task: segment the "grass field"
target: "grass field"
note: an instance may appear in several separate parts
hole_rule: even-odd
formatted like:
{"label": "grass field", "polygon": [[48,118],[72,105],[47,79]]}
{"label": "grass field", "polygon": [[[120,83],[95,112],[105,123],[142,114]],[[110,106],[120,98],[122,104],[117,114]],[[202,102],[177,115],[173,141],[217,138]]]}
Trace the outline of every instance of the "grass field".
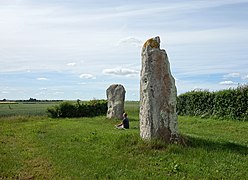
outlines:
{"label": "grass field", "polygon": [[21,102],[15,103],[17,102],[1,102],[0,105],[0,117],[23,115],[33,116],[37,116],[46,115],[46,109],[51,106],[58,104],[60,102],[41,102],[37,103],[33,102],[31,103],[27,102],[25,103]]}
{"label": "grass field", "polygon": [[113,120],[109,120],[102,116],[91,118],[78,118],[52,119],[45,116],[20,116],[4,117],[0,118],[0,179],[115,179],[248,179],[248,175],[247,171],[248,167],[248,122],[221,121],[209,119],[203,119],[188,117],[179,117],[179,124],[180,132],[187,140],[187,146],[175,145],[166,145],[159,141],[143,142],[139,137],[138,102],[130,102],[126,104],[126,110],[129,114],[131,129],[127,130],[118,130],[113,127],[119,121]]}

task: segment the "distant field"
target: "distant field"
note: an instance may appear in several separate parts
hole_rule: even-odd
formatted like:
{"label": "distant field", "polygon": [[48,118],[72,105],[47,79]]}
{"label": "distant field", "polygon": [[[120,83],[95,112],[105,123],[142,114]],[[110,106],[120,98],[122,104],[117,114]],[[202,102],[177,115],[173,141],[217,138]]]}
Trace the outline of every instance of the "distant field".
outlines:
{"label": "distant field", "polygon": [[17,102],[0,102],[0,104],[17,104]]}
{"label": "distant field", "polygon": [[[62,102],[17,102],[1,102],[0,105],[0,117],[13,116],[25,115],[32,116],[42,116],[47,115],[46,112],[47,108],[58,104]],[[125,105],[126,108],[132,108],[136,109],[135,113],[137,113],[139,104],[139,102],[135,101],[127,101]],[[129,112],[132,113],[134,112]]]}
{"label": "distant field", "polygon": [[37,115],[41,116],[42,115],[46,115],[46,109],[51,106],[58,104],[58,102],[36,102],[38,103],[30,102],[32,103],[26,102],[17,102],[19,103],[13,102],[1,102],[0,105],[0,117],[24,115],[34,116],[33,115],[37,116]]}

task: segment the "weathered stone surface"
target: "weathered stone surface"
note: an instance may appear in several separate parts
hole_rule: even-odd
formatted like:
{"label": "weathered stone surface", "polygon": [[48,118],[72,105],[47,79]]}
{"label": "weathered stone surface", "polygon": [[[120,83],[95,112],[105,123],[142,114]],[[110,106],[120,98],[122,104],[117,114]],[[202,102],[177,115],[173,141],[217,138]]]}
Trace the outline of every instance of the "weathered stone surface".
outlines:
{"label": "weathered stone surface", "polygon": [[122,119],[122,117],[124,110],[125,94],[126,92],[123,86],[119,84],[114,84],[110,86],[106,91],[107,96],[108,104],[107,118],[115,118]]}
{"label": "weathered stone surface", "polygon": [[160,37],[156,37],[151,39],[147,40],[142,49],[142,64],[140,86],[140,136],[144,139],[148,139],[148,140],[157,138],[165,140],[166,142],[170,142],[176,140],[178,136],[178,129],[176,107],[176,102],[177,92],[174,79],[170,71],[170,66],[167,55],[165,50],[160,49]]}

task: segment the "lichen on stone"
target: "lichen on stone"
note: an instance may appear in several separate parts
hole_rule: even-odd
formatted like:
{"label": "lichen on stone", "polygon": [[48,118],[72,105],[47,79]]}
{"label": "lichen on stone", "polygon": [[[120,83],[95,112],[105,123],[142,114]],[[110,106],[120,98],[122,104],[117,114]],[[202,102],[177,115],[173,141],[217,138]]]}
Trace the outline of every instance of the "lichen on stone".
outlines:
{"label": "lichen on stone", "polygon": [[153,37],[155,38],[151,38],[146,41],[143,46],[143,50],[147,48],[149,46],[152,48],[160,48],[160,38],[158,37]]}

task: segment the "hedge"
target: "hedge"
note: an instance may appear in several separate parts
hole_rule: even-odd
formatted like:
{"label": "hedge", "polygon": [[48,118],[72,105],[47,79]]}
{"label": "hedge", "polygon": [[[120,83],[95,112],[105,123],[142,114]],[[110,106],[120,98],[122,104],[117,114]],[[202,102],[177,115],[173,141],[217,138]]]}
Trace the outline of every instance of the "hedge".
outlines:
{"label": "hedge", "polygon": [[57,118],[74,117],[91,117],[101,115],[105,115],[107,112],[107,101],[105,100],[93,100],[86,102],[80,102],[78,99],[77,103],[69,101],[67,101],[63,102],[58,105],[51,107],[50,106],[47,110],[48,115],[53,118]]}
{"label": "hedge", "polygon": [[200,116],[203,117],[211,117],[223,119],[235,119],[244,121],[248,121],[248,84],[243,86],[239,86],[238,88],[234,89],[223,90],[214,92],[204,91],[193,91],[182,94],[178,96],[177,101],[177,109],[178,115]]}

